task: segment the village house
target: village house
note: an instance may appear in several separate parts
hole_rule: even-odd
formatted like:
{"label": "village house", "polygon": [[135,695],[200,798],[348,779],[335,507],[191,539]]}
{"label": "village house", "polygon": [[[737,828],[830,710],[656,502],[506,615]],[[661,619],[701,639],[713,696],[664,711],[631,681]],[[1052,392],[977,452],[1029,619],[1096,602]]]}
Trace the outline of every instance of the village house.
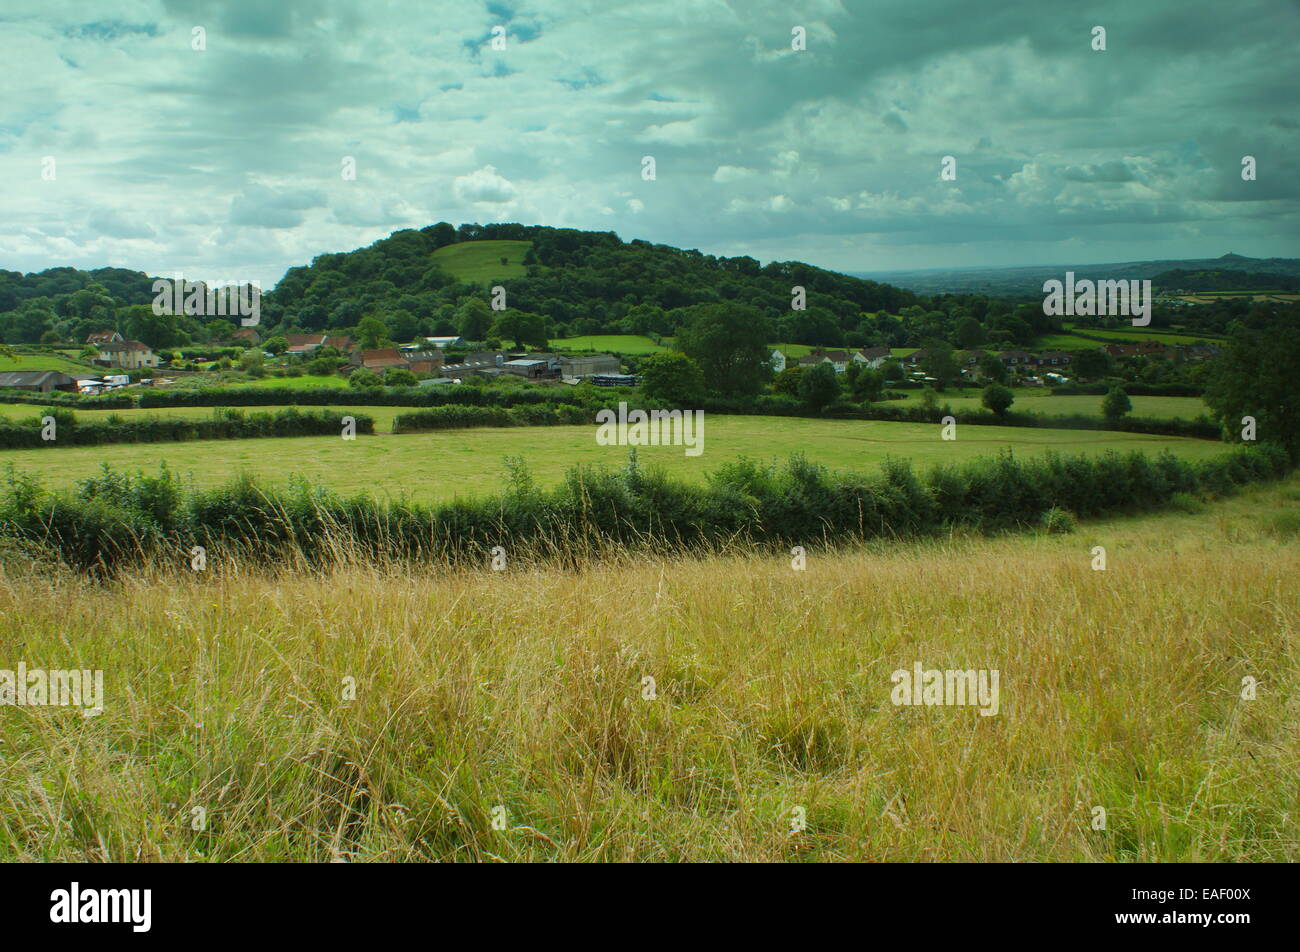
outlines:
{"label": "village house", "polygon": [[1066,367],[1070,365],[1072,357],[1069,353],[1058,351],[1046,351],[1037,357],[1036,362],[1040,367]]}
{"label": "village house", "polygon": [[1033,366],[1038,361],[1034,355],[1022,350],[1005,350],[999,355],[999,359],[1008,367],[1019,367],[1023,368]]}
{"label": "village house", "polygon": [[119,340],[97,345],[98,356],[93,359],[94,363],[104,366],[115,367],[126,370],[133,370],[157,367],[160,361],[152,349],[147,345],[139,341]]}
{"label": "village house", "polygon": [[888,346],[873,347],[863,348],[855,352],[852,357],[854,362],[864,365],[869,369],[879,369],[891,357],[892,351]]}
{"label": "village house", "polygon": [[835,349],[829,350],[818,347],[807,355],[800,358],[798,362],[801,367],[807,368],[823,363],[831,363],[836,373],[844,373],[851,358],[848,351]]}
{"label": "village house", "polygon": [[86,339],[86,345],[98,347],[99,345],[123,341],[123,336],[119,333],[115,331],[103,331],[89,334]]}
{"label": "village house", "polygon": [[40,393],[48,393],[54,391],[77,392],[78,386],[76,379],[60,372],[46,370],[44,371],[16,371],[0,372],[0,387]]}
{"label": "village house", "polygon": [[1128,356],[1149,356],[1164,357],[1169,356],[1168,348],[1163,343],[1144,341],[1134,344],[1107,344],[1104,349],[1111,357]]}

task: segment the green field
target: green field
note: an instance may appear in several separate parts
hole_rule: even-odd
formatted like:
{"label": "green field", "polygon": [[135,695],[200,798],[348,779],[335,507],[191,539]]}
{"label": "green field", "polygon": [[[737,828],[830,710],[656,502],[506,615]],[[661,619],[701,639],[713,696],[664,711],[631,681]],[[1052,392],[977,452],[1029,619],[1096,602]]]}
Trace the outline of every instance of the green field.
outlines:
{"label": "green field", "polygon": [[[1103,395],[1071,395],[1055,396],[1044,388],[1012,388],[1016,399],[1010,411],[1032,413],[1047,416],[1062,416],[1080,414],[1100,417]],[[1198,397],[1130,396],[1133,416],[1160,419],[1180,418],[1190,420],[1202,415],[1209,415],[1209,408]],[[982,395],[978,389],[938,394],[939,405],[948,404],[955,410],[968,411],[982,409]],[[882,401],[876,406],[912,406],[921,404],[920,391],[908,391],[907,399],[899,401]]]}
{"label": "green field", "polygon": [[[624,447],[596,445],[593,426],[456,429],[432,433],[362,436],[351,442],[329,436],[0,451],[0,466],[12,462],[22,471],[41,472],[48,485],[66,487],[98,470],[102,462],[115,469],[152,471],[164,460],[173,471],[191,475],[201,485],[218,485],[241,470],[273,483],[281,483],[294,473],[346,493],[369,492],[376,496],[431,501],[490,492],[504,485],[504,457],[523,457],[540,484],[554,485],[574,463],[622,466],[628,458]],[[920,466],[990,455],[1007,446],[1019,453],[1171,450],[1188,458],[1203,459],[1226,451],[1218,442],[1102,431],[962,426],[955,441],[942,441],[939,425],[862,421],[835,421],[746,416],[708,416],[702,456],[686,457],[681,447],[640,447],[639,458],[684,479],[703,480],[706,473],[737,457],[780,461],[799,451],[815,462],[842,470],[872,471],[887,456],[906,458]],[[380,418],[398,408],[359,408]]]}
{"label": "green field", "polygon": [[[1160,331],[1152,331],[1137,329],[1108,329],[1076,324],[1064,324],[1067,329],[1076,330],[1102,337],[1113,338],[1117,340],[1136,342],[1154,342],[1169,345],[1188,345],[1205,342],[1214,343],[1222,343],[1223,339],[1212,335],[1191,335]],[[1095,346],[1105,346],[1101,343],[1071,336],[1069,339],[1079,341],[1075,348],[1088,344]]]}
{"label": "green field", "polygon": [[[522,262],[531,246],[532,241],[506,240],[486,240],[457,243],[440,248],[431,255],[431,260],[443,270],[453,275],[457,280],[469,283],[480,284],[523,276],[527,272]],[[507,264],[500,263],[503,257],[507,259]]]}
{"label": "green field", "polygon": [[668,348],[655,343],[648,337],[637,335],[589,335],[551,340],[550,345],[553,349],[561,351],[572,351],[613,352],[632,355],[646,355],[663,351]]}
{"label": "green field", "polygon": [[95,368],[88,364],[54,354],[44,353],[40,354],[19,354],[17,358],[0,355],[0,372],[15,371],[40,371],[51,370],[58,371],[71,375],[87,375],[106,372],[103,368]]}
{"label": "green field", "polygon": [[348,387],[347,378],[338,375],[318,376],[305,374],[298,377],[279,377],[271,376],[255,379],[247,378],[224,383],[223,386],[233,386],[263,389],[277,389],[308,390],[329,387]]}
{"label": "green field", "polygon": [[[217,408],[180,406],[162,408],[74,410],[77,420],[88,423],[105,421],[109,416],[117,416],[125,420],[135,420],[155,418],[195,420],[210,419]],[[377,431],[390,432],[392,420],[400,413],[411,412],[416,408],[393,406],[365,406],[357,405],[352,407],[334,406],[325,407],[303,406],[292,407],[306,413],[317,412],[362,413],[375,419]],[[12,421],[28,419],[41,415],[41,407],[34,404],[0,404],[0,421]],[[270,413],[292,408],[288,405],[232,407],[245,414]]]}

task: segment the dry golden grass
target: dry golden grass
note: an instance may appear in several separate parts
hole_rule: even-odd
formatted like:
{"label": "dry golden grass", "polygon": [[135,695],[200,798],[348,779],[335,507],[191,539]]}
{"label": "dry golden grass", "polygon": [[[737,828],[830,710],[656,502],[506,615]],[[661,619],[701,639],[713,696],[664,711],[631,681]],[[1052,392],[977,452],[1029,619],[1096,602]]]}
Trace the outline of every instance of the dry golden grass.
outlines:
{"label": "dry golden grass", "polygon": [[[970,537],[809,553],[806,572],[792,571],[787,554],[732,554],[667,560],[630,556],[579,570],[524,565],[499,573],[354,566],[309,575],[236,569],[199,576],[146,575],[103,586],[10,559],[0,573],[0,667],[104,668],[105,713],[93,718],[66,709],[0,708],[0,858],[30,860],[1121,860],[1300,860],[1300,699],[1296,644],[1300,563],[1295,521],[1276,514],[1300,500],[1296,479],[1210,506],[1207,511],[1086,524],[1071,536]],[[1000,670],[1000,713],[984,718],[972,707],[894,707],[889,674],[918,660],[927,667]],[[1108,571],[1090,570],[1092,545],[1107,547]],[[1257,700],[1239,697],[1245,675],[1260,680]],[[1091,829],[1093,806],[1106,807],[1107,829]],[[642,699],[644,677],[656,679],[657,699]],[[342,699],[346,677],[356,678],[356,701]],[[207,811],[203,830],[192,829],[195,806]],[[800,806],[808,828],[791,831]],[[506,829],[492,828],[498,804]]]}

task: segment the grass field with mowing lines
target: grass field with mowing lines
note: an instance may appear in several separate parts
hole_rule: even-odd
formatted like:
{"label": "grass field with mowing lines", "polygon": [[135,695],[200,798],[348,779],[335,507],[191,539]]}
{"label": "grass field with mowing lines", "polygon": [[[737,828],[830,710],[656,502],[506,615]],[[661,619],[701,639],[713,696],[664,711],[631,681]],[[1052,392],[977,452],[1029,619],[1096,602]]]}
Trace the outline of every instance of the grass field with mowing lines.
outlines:
{"label": "grass field with mowing lines", "polygon": [[[360,436],[352,442],[333,437],[306,437],[116,445],[0,451],[0,466],[12,462],[22,471],[40,472],[50,486],[67,486],[97,471],[104,462],[114,469],[153,471],[164,460],[175,473],[192,474],[199,485],[216,485],[242,470],[273,483],[283,483],[294,473],[346,493],[366,491],[380,497],[432,501],[492,492],[505,484],[505,457],[523,457],[540,485],[553,485],[575,463],[622,466],[628,457],[626,447],[596,445],[594,425],[468,429],[399,435]],[[1203,459],[1225,452],[1226,446],[1218,442],[1103,431],[977,426],[959,427],[957,441],[941,441],[939,425],[867,421],[838,421],[749,416],[707,416],[703,455],[686,458],[682,447],[639,447],[639,458],[684,479],[703,481],[706,473],[737,457],[782,461],[800,451],[812,461],[840,470],[872,470],[888,455],[912,460],[919,466],[991,455],[1006,446],[1023,455],[1053,450],[1063,453],[1142,450],[1153,454],[1166,448],[1186,458]],[[387,429],[397,408],[353,408],[376,416],[379,427]]]}

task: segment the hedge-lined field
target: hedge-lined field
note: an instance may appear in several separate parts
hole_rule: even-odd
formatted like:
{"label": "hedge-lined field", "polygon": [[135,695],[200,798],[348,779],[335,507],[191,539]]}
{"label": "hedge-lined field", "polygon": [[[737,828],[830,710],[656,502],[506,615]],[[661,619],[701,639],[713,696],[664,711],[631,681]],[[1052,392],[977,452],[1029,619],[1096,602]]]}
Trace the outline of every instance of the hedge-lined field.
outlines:
{"label": "hedge-lined field", "polygon": [[[1010,410],[1020,413],[1031,413],[1044,416],[1089,415],[1100,417],[1104,395],[1056,395],[1042,388],[1012,388],[1016,399]],[[1168,420],[1180,418],[1189,421],[1201,416],[1209,417],[1211,412],[1202,399],[1195,397],[1143,396],[1130,396],[1133,417]],[[969,411],[982,409],[982,393],[978,390],[962,390],[938,395],[939,404],[947,403],[955,410]],[[909,406],[920,406],[921,396],[919,391],[907,391],[906,399],[898,402]]]}
{"label": "hedge-lined field", "polygon": [[[68,487],[106,464],[117,470],[152,470],[164,462],[175,472],[191,475],[200,486],[216,486],[240,471],[277,485],[296,474],[336,491],[431,502],[500,489],[505,481],[505,457],[523,458],[541,486],[556,486],[571,464],[621,466],[627,457],[625,447],[597,445],[595,425],[458,429],[342,441],[335,436],[305,437],[288,441],[244,440],[88,448],[68,447],[53,455],[44,450],[11,450],[0,453],[0,466],[11,461],[20,469],[39,473],[53,486]],[[1049,451],[1095,454],[1109,450],[1157,453],[1166,450],[1188,460],[1206,459],[1224,452],[1225,444],[1210,441],[1109,431],[958,425],[956,441],[943,441],[938,423],[810,419],[787,417],[705,415],[704,452],[698,457],[685,457],[682,446],[640,447],[640,458],[690,482],[702,483],[707,473],[741,457],[765,461],[803,451],[811,461],[837,469],[859,471],[876,466],[888,456],[911,459],[919,466],[965,461],[1007,448],[1026,458]],[[392,408],[363,408],[365,415],[408,412]]]}
{"label": "hedge-lined field", "polygon": [[917,473],[906,460],[888,459],[877,473],[837,473],[796,456],[780,467],[740,460],[719,467],[702,486],[674,479],[631,458],[622,470],[571,468],[557,488],[539,489],[523,465],[514,465],[507,492],[428,507],[377,502],[366,496],[342,497],[301,481],[279,490],[241,478],[212,489],[193,489],[170,471],[143,477],[105,471],[81,483],[76,494],[43,492],[38,482],[11,472],[0,505],[0,533],[30,546],[33,556],[55,556],[75,567],[108,571],[161,558],[179,559],[198,544],[225,559],[285,560],[314,565],[341,558],[453,561],[484,558],[493,547],[506,546],[517,555],[584,558],[610,547],[670,551],[744,543],[833,544],[877,538],[902,539],[966,526],[983,531],[1039,525],[1069,532],[1075,519],[1155,510],[1199,496],[1222,496],[1245,484],[1279,478],[1292,468],[1284,450],[1267,445],[1234,450],[1195,464],[1168,454],[1049,455],[1025,461],[1006,453]]}

